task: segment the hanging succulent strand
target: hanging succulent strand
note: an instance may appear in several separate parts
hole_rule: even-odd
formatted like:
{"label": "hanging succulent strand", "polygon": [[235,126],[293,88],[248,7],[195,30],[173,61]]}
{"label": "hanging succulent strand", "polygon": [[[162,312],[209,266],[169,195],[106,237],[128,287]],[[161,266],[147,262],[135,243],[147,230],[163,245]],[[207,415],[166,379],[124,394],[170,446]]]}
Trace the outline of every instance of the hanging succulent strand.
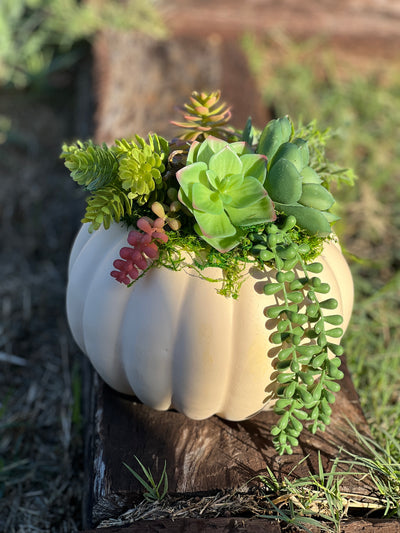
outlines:
{"label": "hanging succulent strand", "polygon": [[[253,251],[263,261],[272,262],[276,268],[276,281],[268,283],[264,286],[264,294],[281,296],[282,302],[267,309],[267,316],[277,321],[277,331],[271,335],[272,343],[282,346],[277,356],[277,400],[274,410],[281,417],[271,431],[275,447],[280,454],[293,452],[292,447],[298,445],[298,438],[303,429],[303,423],[307,424],[313,434],[318,430],[324,431],[330,421],[331,405],[335,400],[334,392],[340,391],[340,385],[336,382],[344,377],[339,367],[342,361],[337,357],[343,354],[343,347],[328,340],[343,336],[343,330],[339,327],[343,320],[342,315],[325,314],[325,310],[334,310],[338,305],[337,299],[330,298],[320,301],[318,295],[328,294],[331,287],[317,276],[324,269],[320,262],[305,263],[304,257],[311,251],[309,245],[294,242],[290,231],[296,224],[296,219],[289,215],[281,227],[271,223],[266,227],[265,232],[252,234],[251,239],[255,244]],[[303,272],[303,277],[295,276],[295,268]],[[329,356],[329,352],[334,354],[333,358]]]}

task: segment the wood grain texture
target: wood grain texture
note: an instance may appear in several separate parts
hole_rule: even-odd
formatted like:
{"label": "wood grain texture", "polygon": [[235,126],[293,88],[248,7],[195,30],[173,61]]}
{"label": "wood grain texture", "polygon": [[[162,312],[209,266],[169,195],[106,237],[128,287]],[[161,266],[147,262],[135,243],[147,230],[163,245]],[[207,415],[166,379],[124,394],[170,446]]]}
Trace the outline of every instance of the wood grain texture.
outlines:
{"label": "wood grain texture", "polygon": [[229,43],[215,35],[203,40],[194,39],[189,35],[177,36],[165,41],[158,41],[144,36],[107,30],[98,37],[94,47],[94,70],[97,107],[95,120],[97,125],[95,137],[98,142],[113,143],[115,138],[137,134],[145,136],[150,131],[156,131],[167,138],[171,138],[177,133],[178,127],[170,125],[171,120],[182,119],[175,107],[185,103],[193,90],[203,91],[221,89],[224,99],[233,107],[233,125],[243,128],[249,114],[253,117],[256,123],[264,124],[269,117],[262,104],[257,87],[251,75],[243,52],[237,42]]}
{"label": "wood grain texture", "polygon": [[400,4],[395,0],[308,0],[302,3],[295,0],[245,0],[222,0],[218,2],[207,0],[200,2],[193,0],[173,0],[165,9],[165,19],[169,28],[176,34],[186,34],[190,32],[199,37],[214,33],[221,33],[228,37],[233,37],[243,32],[262,33],[273,30],[304,38],[311,35],[323,34],[329,37],[357,40],[369,39],[370,45],[379,41],[389,44],[389,39],[399,39]]}
{"label": "wood grain texture", "polygon": [[[137,470],[136,455],[158,480],[166,462],[170,494],[189,495],[206,495],[221,490],[239,487],[256,476],[265,472],[267,466],[280,478],[293,472],[294,476],[299,477],[318,472],[318,459],[319,453],[324,467],[328,471],[341,446],[353,453],[363,453],[348,424],[350,421],[361,433],[368,434],[368,428],[347,368],[344,363],[343,370],[346,376],[342,382],[342,389],[337,395],[331,422],[325,433],[311,434],[305,431],[300,439],[300,445],[291,456],[278,456],[273,448],[270,431],[277,418],[273,411],[266,411],[248,420],[240,422],[227,422],[215,416],[203,421],[194,421],[175,411],[158,412],[112,390],[95,376],[93,388],[95,405],[92,411],[93,456],[86,459],[93,467],[93,474],[87,477],[92,492],[88,500],[87,523],[98,524],[101,520],[121,514],[142,499],[143,488],[127,469],[123,462]],[[374,488],[365,480],[361,483],[351,476],[346,476],[341,487],[342,491],[351,493],[360,501],[374,494]]]}
{"label": "wood grain texture", "polygon": [[[208,520],[200,519],[161,520],[147,521],[138,521],[134,526],[126,527],[98,528],[94,530],[87,530],[81,533],[163,533],[166,531],[170,532],[189,533],[232,533],[238,531],[254,533],[282,533],[290,531],[292,533],[301,532],[301,530],[293,527],[289,530],[285,524],[263,519],[235,518],[217,518]],[[400,520],[358,519],[360,520],[345,520],[341,525],[341,533],[400,533]],[[308,524],[308,530],[312,533],[322,533],[323,529]]]}
{"label": "wood grain texture", "polygon": [[265,533],[282,533],[281,527],[278,522],[241,518],[236,519],[230,518],[205,519],[183,519],[173,521],[169,520],[141,521],[131,527],[125,528],[99,528],[95,530],[87,531],[82,533],[161,533],[167,531],[178,533],[231,533],[238,532]]}

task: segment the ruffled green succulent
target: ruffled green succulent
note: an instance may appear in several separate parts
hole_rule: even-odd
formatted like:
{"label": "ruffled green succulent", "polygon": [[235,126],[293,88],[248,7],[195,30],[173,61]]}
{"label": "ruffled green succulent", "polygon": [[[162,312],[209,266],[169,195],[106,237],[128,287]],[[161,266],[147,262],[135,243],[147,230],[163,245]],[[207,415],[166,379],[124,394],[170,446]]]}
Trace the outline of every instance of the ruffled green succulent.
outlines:
{"label": "ruffled green succulent", "polygon": [[263,154],[268,158],[268,171],[264,185],[274,203],[276,210],[285,214],[295,216],[298,225],[309,233],[323,237],[328,235],[331,231],[330,223],[338,218],[328,211],[335,201],[331,193],[322,185],[322,181],[315,170],[309,166],[309,149],[306,140],[295,138],[289,142],[293,134],[293,128],[288,118],[284,117],[269,122],[261,135],[257,152]]}
{"label": "ruffled green succulent", "polygon": [[151,193],[157,189],[162,188],[162,175],[165,170],[165,166],[164,162],[168,153],[168,144],[166,140],[155,135],[149,135],[149,143],[147,144],[138,134],[135,138],[137,142],[122,140],[117,140],[114,150],[119,160],[119,164],[118,175],[123,189],[128,192],[128,198],[136,201],[139,205],[143,205],[148,202]]}
{"label": "ruffled green succulent", "polygon": [[266,158],[259,154],[254,154],[246,143],[242,142],[229,143],[211,136],[201,143],[194,141],[189,151],[186,166],[176,173],[180,188],[178,198],[196,218],[195,230],[203,239],[220,252],[225,252],[238,245],[243,234],[241,227],[264,223],[274,219],[275,215],[272,203],[263,185],[266,174]]}

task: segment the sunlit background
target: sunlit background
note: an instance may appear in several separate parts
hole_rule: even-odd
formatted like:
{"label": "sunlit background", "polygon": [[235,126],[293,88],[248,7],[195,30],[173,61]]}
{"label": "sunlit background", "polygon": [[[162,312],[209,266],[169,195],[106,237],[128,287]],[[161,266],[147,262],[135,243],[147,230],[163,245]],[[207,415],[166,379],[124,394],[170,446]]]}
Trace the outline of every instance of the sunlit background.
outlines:
{"label": "sunlit background", "polygon": [[336,192],[341,219],[335,226],[354,275],[356,293],[353,317],[344,341],[349,366],[374,440],[389,451],[395,463],[400,461],[398,430],[400,426],[400,273],[400,54],[400,9],[395,3],[362,1],[317,2],[227,1],[215,2],[125,0],[2,0],[0,4],[0,218],[1,222],[0,311],[0,530],[10,532],[71,532],[81,527],[82,473],[81,355],[69,335],[64,313],[64,297],[68,251],[84,210],[84,198],[59,162],[60,144],[67,139],[95,137],[100,141],[136,132],[142,135],[163,125],[171,132],[168,120],[176,119],[174,108],[196,90],[221,88],[239,122],[250,108],[256,121],[289,114],[297,124],[316,120],[320,129],[331,128],[332,136],[327,151],[340,167],[351,167],[358,177],[354,187],[341,186]]}

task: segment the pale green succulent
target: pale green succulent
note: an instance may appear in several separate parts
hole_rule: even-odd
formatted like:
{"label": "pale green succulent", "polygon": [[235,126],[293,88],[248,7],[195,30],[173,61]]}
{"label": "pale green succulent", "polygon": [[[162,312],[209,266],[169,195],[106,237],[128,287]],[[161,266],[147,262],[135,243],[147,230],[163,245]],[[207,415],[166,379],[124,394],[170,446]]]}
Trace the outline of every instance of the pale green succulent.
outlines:
{"label": "pale green succulent", "polygon": [[79,185],[83,186],[90,191],[94,191],[111,183],[118,173],[118,161],[116,155],[105,144],[97,145],[90,141],[83,142],[79,141],[70,145],[64,144],[62,154],[59,156],[65,160],[65,166],[69,169],[71,176]]}
{"label": "pale green succulent", "polygon": [[122,188],[128,193],[128,198],[133,199],[140,205],[144,205],[149,199],[151,193],[157,189],[162,187],[162,174],[165,170],[164,162],[168,151],[168,143],[161,137],[154,135],[149,135],[148,145],[140,136],[136,135],[136,141],[117,140],[114,150],[119,160],[119,166],[118,173]]}
{"label": "pale green succulent", "polygon": [[309,151],[307,142],[299,137],[289,141],[294,131],[288,118],[284,117],[269,122],[261,135],[258,148],[258,152],[268,157],[268,170],[265,182],[265,187],[274,203],[276,210],[285,214],[295,216],[298,225],[311,234],[322,236],[328,235],[331,231],[330,223],[338,218],[328,211],[335,201],[331,193],[322,185],[322,181],[315,170],[309,166]]}
{"label": "pale green succulent", "polygon": [[187,160],[187,165],[176,173],[180,188],[178,198],[186,206],[196,219],[195,229],[201,237],[220,252],[225,252],[238,245],[243,234],[241,227],[268,222],[276,218],[272,203],[263,185],[266,174],[266,158],[259,154],[254,154],[249,146],[243,142],[228,143],[220,139],[211,136],[201,143],[196,142],[192,143]]}

